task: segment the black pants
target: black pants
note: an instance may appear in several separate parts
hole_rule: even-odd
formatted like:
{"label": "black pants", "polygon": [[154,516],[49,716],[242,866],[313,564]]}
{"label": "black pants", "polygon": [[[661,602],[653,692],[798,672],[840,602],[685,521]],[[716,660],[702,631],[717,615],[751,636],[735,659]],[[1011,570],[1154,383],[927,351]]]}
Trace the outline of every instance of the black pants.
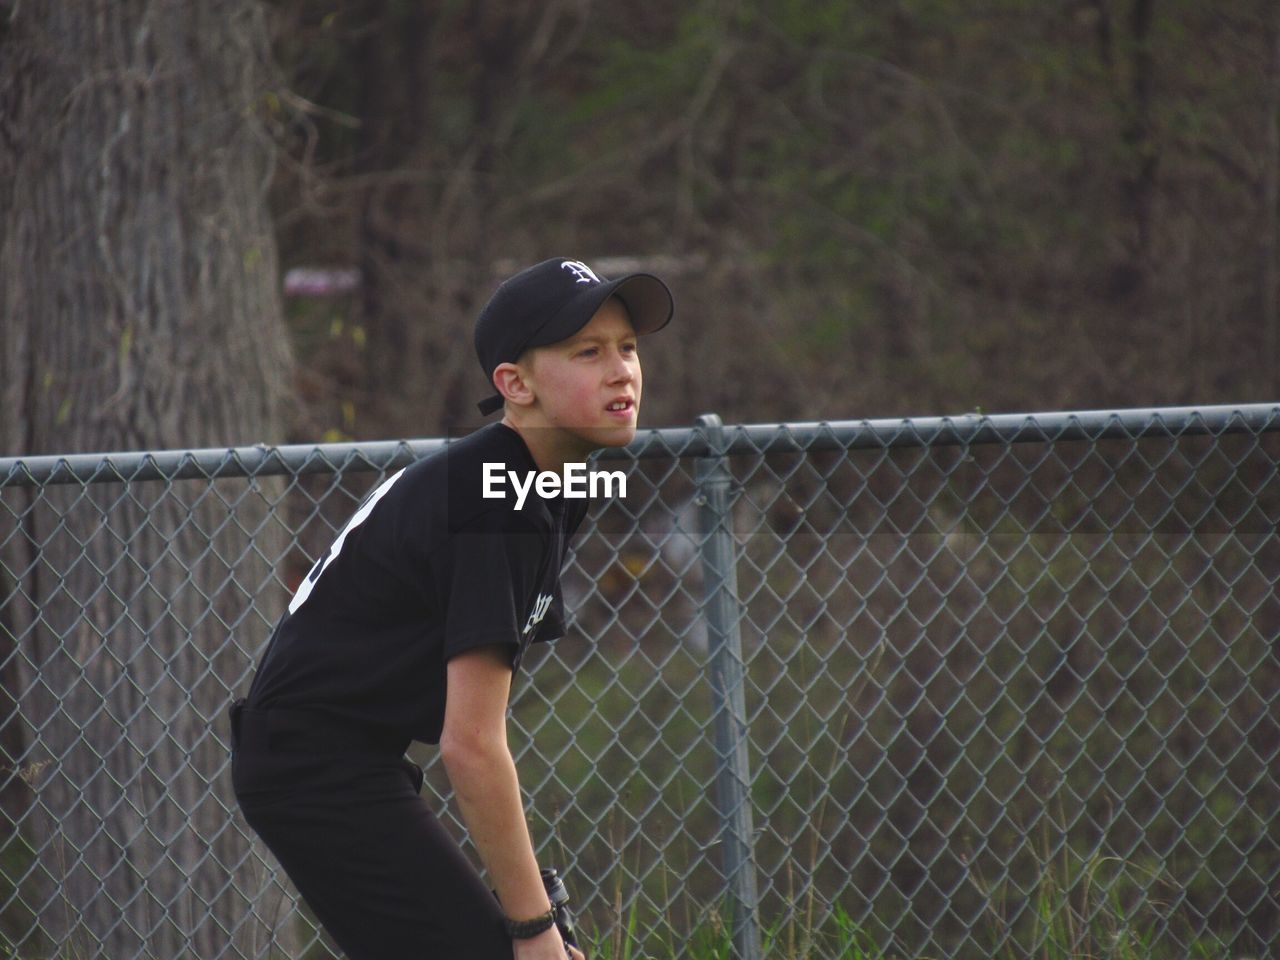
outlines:
{"label": "black pants", "polygon": [[495,898],[418,793],[422,785],[422,770],[402,755],[407,744],[379,743],[350,730],[326,729],[317,717],[296,712],[255,710],[239,702],[231,708],[233,787],[245,818],[275,856],[321,924],[351,960],[511,960],[513,953]]}

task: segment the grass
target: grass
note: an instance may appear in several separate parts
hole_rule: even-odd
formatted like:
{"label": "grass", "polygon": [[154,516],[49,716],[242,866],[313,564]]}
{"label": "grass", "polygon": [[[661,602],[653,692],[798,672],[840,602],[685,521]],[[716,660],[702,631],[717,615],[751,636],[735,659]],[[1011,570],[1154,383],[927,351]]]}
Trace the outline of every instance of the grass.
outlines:
{"label": "grass", "polygon": [[[687,936],[677,936],[670,926],[643,940],[639,937],[636,910],[633,905],[625,923],[598,940],[587,939],[587,956],[592,960],[730,960],[734,955],[732,933],[721,912],[713,911]],[[762,956],[774,960],[889,960],[890,956],[841,909],[837,908],[825,928],[819,931],[807,930],[801,939],[794,936],[795,917],[778,921],[762,932]]]}
{"label": "grass", "polygon": [[[1042,870],[1038,884],[1023,909],[1030,921],[1023,924],[1025,932],[1017,943],[1009,933],[1005,897],[1000,891],[988,891],[989,928],[1005,945],[1001,955],[1012,959],[1030,956],[1040,960],[1105,957],[1114,960],[1143,960],[1158,956],[1154,933],[1160,907],[1155,901],[1131,898],[1125,891],[1136,889],[1133,867],[1115,858],[1093,857],[1075,877]],[[1147,876],[1148,886],[1158,878]]]}
{"label": "grass", "polygon": [[1176,898],[1177,886],[1160,871],[1115,857],[1096,855],[1081,862],[1070,857],[1065,845],[1056,861],[1050,857],[1047,831],[1037,881],[1030,894],[1009,896],[1009,879],[990,887],[976,875],[969,878],[980,890],[986,905],[986,930],[998,948],[987,955],[1012,960],[1182,960],[1188,956],[1201,960],[1226,960],[1237,955],[1215,938],[1188,933],[1185,947],[1169,942],[1168,931],[1177,926],[1170,903],[1160,898],[1166,893]]}
{"label": "grass", "polygon": [[[873,921],[881,935],[876,936],[838,904],[820,925],[813,925],[813,910],[797,909],[764,925],[761,934],[761,956],[773,960],[923,960],[945,956],[978,960],[1230,960],[1243,955],[1215,937],[1188,931],[1181,943],[1169,936],[1171,906],[1160,898],[1163,893],[1175,894],[1174,885],[1157,872],[1114,857],[1096,856],[1075,868],[1065,856],[1043,861],[1033,889],[1020,893],[1006,880],[987,887],[977,875],[971,878],[987,905],[963,946],[950,945],[948,953],[905,952],[879,917]],[[622,921],[597,937],[580,934],[590,960],[731,960],[736,957],[727,906],[706,911],[687,934],[671,915],[646,928],[641,922],[635,896]],[[620,908],[623,893],[614,891]]]}

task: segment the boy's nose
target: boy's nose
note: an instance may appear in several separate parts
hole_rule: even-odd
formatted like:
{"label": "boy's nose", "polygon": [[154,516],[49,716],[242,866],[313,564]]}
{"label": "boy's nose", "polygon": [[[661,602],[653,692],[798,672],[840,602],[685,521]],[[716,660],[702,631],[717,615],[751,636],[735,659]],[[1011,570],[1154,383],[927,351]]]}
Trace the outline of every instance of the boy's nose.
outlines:
{"label": "boy's nose", "polygon": [[610,382],[617,383],[624,383],[632,381],[635,377],[635,372],[632,365],[620,354],[615,354],[613,360],[610,372]]}

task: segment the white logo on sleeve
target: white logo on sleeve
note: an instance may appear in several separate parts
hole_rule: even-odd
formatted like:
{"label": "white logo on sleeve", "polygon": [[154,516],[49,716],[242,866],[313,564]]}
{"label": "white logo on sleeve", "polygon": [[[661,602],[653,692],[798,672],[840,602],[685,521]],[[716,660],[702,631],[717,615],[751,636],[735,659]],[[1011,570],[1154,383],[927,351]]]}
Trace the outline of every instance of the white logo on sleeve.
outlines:
{"label": "white logo on sleeve", "polygon": [[575,275],[577,283],[601,283],[598,277],[586,264],[579,261],[564,261],[561,265],[561,269],[568,269]]}
{"label": "white logo on sleeve", "polygon": [[534,604],[533,609],[523,630],[522,635],[529,634],[537,624],[541,622],[548,610],[553,598],[551,594],[539,594]]}

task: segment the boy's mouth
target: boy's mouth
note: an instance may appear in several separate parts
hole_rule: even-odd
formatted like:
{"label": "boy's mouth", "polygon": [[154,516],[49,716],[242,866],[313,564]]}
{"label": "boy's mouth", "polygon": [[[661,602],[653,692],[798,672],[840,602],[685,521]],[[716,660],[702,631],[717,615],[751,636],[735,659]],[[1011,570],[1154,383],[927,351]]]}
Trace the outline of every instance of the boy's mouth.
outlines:
{"label": "boy's mouth", "polygon": [[605,407],[607,411],[613,413],[627,413],[634,409],[634,400],[627,398],[623,398],[612,402]]}

